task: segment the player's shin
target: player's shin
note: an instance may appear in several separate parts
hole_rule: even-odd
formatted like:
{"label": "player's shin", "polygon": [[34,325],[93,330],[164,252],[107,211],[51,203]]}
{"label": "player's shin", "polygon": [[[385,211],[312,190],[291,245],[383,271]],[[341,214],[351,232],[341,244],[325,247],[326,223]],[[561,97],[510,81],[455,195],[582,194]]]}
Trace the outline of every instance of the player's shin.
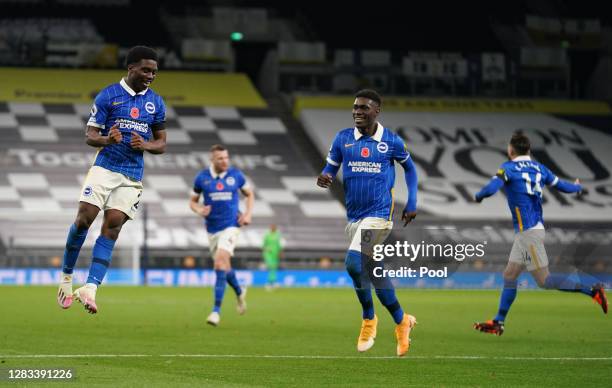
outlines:
{"label": "player's shin", "polygon": [[362,269],[361,256],[360,252],[353,250],[348,250],[345,260],[345,265],[348,272],[352,279],[357,296],[362,306],[362,315],[363,319],[374,319],[374,309],[369,280],[362,275]]}
{"label": "player's shin", "polygon": [[66,242],[63,261],[63,274],[72,274],[75,265],[79,255],[79,253],[88,233],[88,229],[78,229],[76,224],[72,224],[69,230]]}
{"label": "player's shin", "polygon": [[515,299],[517,294],[517,280],[508,280],[504,279],[504,287],[501,294],[500,299],[498,311],[497,315],[494,319],[495,321],[504,322],[507,315],[511,306]]}
{"label": "player's shin", "polygon": [[226,280],[227,282],[232,288],[235,291],[236,295],[240,295],[242,292],[242,290],[236,277],[235,272],[232,268],[231,270],[227,271],[226,274]]}
{"label": "player's shin", "polygon": [[395,291],[393,287],[389,282],[388,286],[384,288],[376,288],[376,293],[381,303],[389,312],[393,318],[396,324],[400,324],[404,317],[404,312],[396,296]]}
{"label": "player's shin", "polygon": [[549,274],[545,280],[544,284],[544,288],[549,289],[555,289],[560,291],[571,292],[579,292],[591,297],[593,296],[593,293],[591,287],[586,287],[579,282],[571,279],[565,274]]}
{"label": "player's shin", "polygon": [[226,286],[226,271],[220,270],[215,270],[216,280],[214,290],[214,307],[213,312],[219,313],[221,306]]}
{"label": "player's shin", "polygon": [[112,253],[115,244],[115,240],[113,240],[101,235],[97,239],[93,249],[93,256],[88,278],[86,283],[100,285],[105,276],[111,261]]}

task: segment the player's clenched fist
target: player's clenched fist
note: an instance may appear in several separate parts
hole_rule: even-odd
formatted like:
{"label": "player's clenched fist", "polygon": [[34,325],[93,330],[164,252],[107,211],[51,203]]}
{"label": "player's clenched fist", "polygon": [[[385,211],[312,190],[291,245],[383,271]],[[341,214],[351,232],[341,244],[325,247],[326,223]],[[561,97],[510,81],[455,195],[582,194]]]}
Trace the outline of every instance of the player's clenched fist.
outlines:
{"label": "player's clenched fist", "polygon": [[197,213],[198,214],[203,217],[207,217],[210,213],[212,209],[211,205],[203,205],[205,206],[201,206],[197,207],[196,211]]}
{"label": "player's clenched fist", "polygon": [[144,151],[145,141],[140,135],[135,132],[132,132],[130,142],[131,148],[137,150]]}
{"label": "player's clenched fist", "polygon": [[115,124],[115,125],[111,127],[108,134],[109,144],[117,144],[121,142],[122,140],[122,135],[118,128],[118,124]]}
{"label": "player's clenched fist", "polygon": [[324,188],[328,188],[331,186],[333,179],[331,175],[327,174],[320,174],[317,179],[317,185]]}

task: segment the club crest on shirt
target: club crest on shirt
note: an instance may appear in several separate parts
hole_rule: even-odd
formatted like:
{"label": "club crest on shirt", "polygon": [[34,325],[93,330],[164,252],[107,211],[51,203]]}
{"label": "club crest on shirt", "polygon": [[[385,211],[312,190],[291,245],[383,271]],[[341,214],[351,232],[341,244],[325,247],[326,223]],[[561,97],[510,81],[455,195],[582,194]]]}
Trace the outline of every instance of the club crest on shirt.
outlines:
{"label": "club crest on shirt", "polygon": [[149,101],[150,102],[146,102],[145,106],[145,110],[150,114],[154,114],[156,109],[154,104],[153,103]]}
{"label": "club crest on shirt", "polygon": [[381,142],[377,144],[377,150],[381,153],[386,153],[388,151],[388,147],[387,143],[383,142]]}
{"label": "club crest on shirt", "polygon": [[135,119],[139,117],[139,109],[136,107],[132,107],[130,111],[130,116]]}
{"label": "club crest on shirt", "polygon": [[224,189],[224,186],[222,182],[220,180],[219,182],[217,182],[216,187],[217,191],[218,189],[219,191]]}
{"label": "club crest on shirt", "polygon": [[235,185],[236,181],[235,183],[235,178],[230,176],[226,179],[226,183],[230,186],[231,186]]}
{"label": "club crest on shirt", "polygon": [[365,158],[369,157],[370,156],[370,152],[369,148],[365,147],[364,146],[361,150],[361,156]]}

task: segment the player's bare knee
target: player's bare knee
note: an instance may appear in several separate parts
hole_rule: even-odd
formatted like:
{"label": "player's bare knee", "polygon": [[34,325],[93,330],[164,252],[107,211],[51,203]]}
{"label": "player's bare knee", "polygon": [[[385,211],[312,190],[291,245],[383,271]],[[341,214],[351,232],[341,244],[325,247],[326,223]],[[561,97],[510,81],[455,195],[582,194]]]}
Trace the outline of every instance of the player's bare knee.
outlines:
{"label": "player's bare knee", "polygon": [[91,225],[92,221],[83,216],[78,215],[76,218],[74,223],[77,228],[77,229],[81,230],[88,229]]}
{"label": "player's bare knee", "polygon": [[112,240],[117,240],[123,224],[109,224],[105,223],[104,225],[103,223],[101,234],[106,237]]}
{"label": "player's bare knee", "polygon": [[513,269],[506,268],[504,271],[503,276],[504,281],[513,281],[517,280],[520,273]]}
{"label": "player's bare knee", "polygon": [[216,259],[215,258],[214,268],[215,270],[219,270],[228,271],[231,269],[230,263],[228,259],[224,257],[220,257]]}
{"label": "player's bare knee", "polygon": [[546,284],[545,281],[539,278],[535,278],[535,280],[539,288],[546,288]]}
{"label": "player's bare knee", "polygon": [[543,288],[547,288],[546,281],[546,277],[548,276],[544,276],[540,275],[541,276],[533,276],[534,280],[535,280],[538,287]]}

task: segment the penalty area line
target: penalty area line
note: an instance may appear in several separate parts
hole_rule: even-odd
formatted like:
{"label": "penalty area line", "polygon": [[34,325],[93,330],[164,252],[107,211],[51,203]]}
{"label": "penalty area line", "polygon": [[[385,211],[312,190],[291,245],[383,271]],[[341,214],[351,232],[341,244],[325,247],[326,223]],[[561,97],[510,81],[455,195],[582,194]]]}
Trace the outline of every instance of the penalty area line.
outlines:
{"label": "penalty area line", "polygon": [[[23,354],[19,355],[0,355],[0,359],[22,359],[77,358],[197,358],[222,359],[226,358],[241,359],[302,359],[306,360],[331,359],[400,359],[400,357],[394,356],[386,356],[314,355],[269,355],[247,354],[242,355],[236,354],[162,354],[158,355],[144,354]],[[431,356],[408,355],[403,359],[432,360],[490,360],[515,361],[612,361],[612,357],[550,357],[524,356],[481,356],[459,355],[429,355]]]}

